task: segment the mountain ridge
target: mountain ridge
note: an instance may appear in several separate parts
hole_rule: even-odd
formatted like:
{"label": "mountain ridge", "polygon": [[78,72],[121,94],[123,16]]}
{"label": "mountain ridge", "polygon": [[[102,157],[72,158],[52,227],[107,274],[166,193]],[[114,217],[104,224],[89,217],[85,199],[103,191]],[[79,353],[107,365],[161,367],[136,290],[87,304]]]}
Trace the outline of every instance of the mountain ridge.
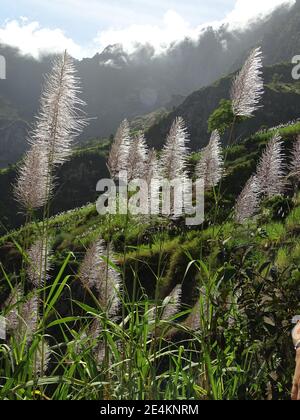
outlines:
{"label": "mountain ridge", "polygon": [[[157,56],[151,46],[140,46],[133,54],[129,54],[119,45],[108,46],[105,50],[91,58],[87,58],[75,62],[82,82],[82,97],[88,104],[86,111],[91,120],[81,141],[96,137],[107,137],[114,133],[117,127],[124,118],[133,119],[140,115],[152,113],[160,108],[170,109],[174,95],[186,97],[203,86],[209,85],[223,76],[238,69],[251,48],[257,45],[262,45],[267,64],[273,64],[281,60],[290,61],[292,56],[299,53],[300,26],[300,0],[290,9],[280,7],[270,16],[256,21],[245,30],[230,31],[224,26],[216,30],[208,27],[202,34],[198,41],[186,40],[173,46],[163,55]],[[20,56],[17,50],[9,47],[0,46],[0,54],[6,58],[7,66],[7,80],[0,80],[0,94],[16,110],[20,118],[31,125],[39,106],[39,100],[44,74],[49,72],[53,56],[44,56],[39,61],[27,56]],[[26,145],[20,144],[16,150],[2,150],[2,161],[5,165],[15,163],[21,156]],[[9,137],[15,137],[14,130]]]}
{"label": "mountain ridge", "polygon": [[[190,144],[192,149],[196,150],[206,145],[209,139],[210,135],[208,131],[208,120],[213,111],[218,107],[221,100],[230,98],[230,88],[234,75],[235,74],[225,77],[208,87],[205,87],[193,93],[186,98],[184,102],[154,125],[146,132],[146,136],[152,146],[159,147],[161,138],[165,138],[175,118],[180,116],[185,120],[191,140]],[[265,90],[262,107],[264,112],[255,114],[254,118],[248,120],[238,127],[236,131],[237,137],[241,139],[249,136],[262,129],[290,122],[292,120],[297,120],[300,116],[297,105],[300,100],[300,85],[292,79],[292,71],[293,65],[288,63],[281,64],[268,67],[264,67]]]}

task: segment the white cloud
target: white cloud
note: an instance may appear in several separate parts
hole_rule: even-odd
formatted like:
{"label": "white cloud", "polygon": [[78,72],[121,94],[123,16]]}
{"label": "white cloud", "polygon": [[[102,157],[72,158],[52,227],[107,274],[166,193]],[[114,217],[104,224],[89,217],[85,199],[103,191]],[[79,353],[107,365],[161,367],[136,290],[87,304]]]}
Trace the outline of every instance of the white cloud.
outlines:
{"label": "white cloud", "polygon": [[[236,0],[233,10],[221,21],[210,22],[199,26],[193,25],[174,10],[167,11],[160,21],[156,19],[158,23],[154,23],[145,16],[140,16],[140,23],[134,24],[110,23],[107,29],[99,31],[93,40],[87,46],[80,46],[62,30],[43,27],[36,21],[31,21],[24,16],[17,20],[7,20],[0,28],[0,43],[18,47],[23,54],[29,54],[37,58],[43,53],[52,52],[60,52],[66,49],[76,58],[81,58],[85,56],[91,56],[100,51],[110,44],[122,44],[127,51],[132,52],[138,44],[151,44],[155,49],[156,53],[162,53],[171,43],[181,41],[186,37],[197,39],[201,30],[209,24],[216,27],[223,23],[228,23],[232,26],[243,26],[251,19],[257,16],[271,11],[280,4],[285,3],[293,4],[296,0]],[[114,22],[121,20],[128,22],[136,21],[135,9],[126,7],[116,6],[116,2],[112,2],[111,6],[113,13],[109,13],[109,3],[101,3],[101,7],[105,7],[105,19]],[[76,13],[82,13],[82,7],[88,8],[90,15],[95,10],[95,16],[99,14],[99,5],[98,0],[87,0],[92,7],[87,7],[87,3],[80,0],[64,0],[63,7],[72,6]],[[56,8],[58,1],[61,5],[61,0],[44,0],[48,7]],[[38,0],[32,0],[35,4]],[[149,23],[143,23],[145,19]]]}
{"label": "white cloud", "polygon": [[121,28],[112,28],[103,31],[99,31],[93,42],[98,49],[102,49],[111,44],[121,43],[127,51],[131,52],[135,49],[137,44],[149,44],[155,47],[156,53],[160,53],[165,49],[173,42],[177,42],[182,40],[186,37],[193,39],[197,39],[202,29],[210,25],[217,27],[224,23],[228,23],[232,27],[241,27],[245,25],[254,18],[258,16],[263,16],[272,11],[281,4],[285,3],[290,4],[294,4],[296,0],[236,0],[234,8],[222,21],[209,22],[198,26],[192,26],[177,13],[170,9],[164,16],[161,25],[152,25],[136,24]]}
{"label": "white cloud", "polygon": [[136,24],[121,28],[113,28],[103,31],[99,31],[93,43],[100,49],[104,49],[107,45],[121,43],[127,51],[131,52],[136,48],[137,44],[151,44],[155,49],[157,53],[161,52],[173,42],[181,40],[188,36],[194,38],[199,28],[192,28],[177,12],[170,10],[164,15],[162,25],[150,25]]}
{"label": "white cloud", "polygon": [[242,0],[236,0],[235,6],[233,10],[227,15],[224,21],[229,22],[231,26],[240,26],[246,24],[250,20],[261,15],[265,15],[271,12],[280,5],[285,3],[290,5],[294,4],[296,0]]}
{"label": "white cloud", "polygon": [[80,57],[83,52],[80,46],[75,43],[72,39],[67,37],[61,29],[56,29],[42,28],[37,21],[30,22],[26,17],[21,17],[20,20],[12,20],[6,21],[4,25],[0,29],[0,43],[19,48],[20,52],[25,55],[31,55],[36,58],[39,58],[42,53],[59,53],[66,49],[68,50],[70,54],[76,57]]}

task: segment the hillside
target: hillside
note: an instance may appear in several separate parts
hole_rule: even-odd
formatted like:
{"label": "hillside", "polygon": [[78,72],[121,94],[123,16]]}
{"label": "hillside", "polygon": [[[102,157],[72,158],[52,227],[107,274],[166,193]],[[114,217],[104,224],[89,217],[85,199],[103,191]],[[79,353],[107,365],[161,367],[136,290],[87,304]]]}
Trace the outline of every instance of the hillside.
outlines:
{"label": "hillside", "polygon": [[[55,214],[73,209],[95,201],[97,197],[96,192],[96,185],[99,179],[108,177],[108,172],[106,166],[106,159],[108,143],[98,140],[82,149],[75,150],[71,160],[60,169],[57,174],[57,186],[51,208],[51,214]],[[3,233],[24,223],[24,217],[19,208],[14,198],[13,187],[16,178],[17,166],[13,166],[7,169],[0,170],[0,233]]]}
{"label": "hillside", "polygon": [[[159,218],[148,220],[116,216],[112,219],[99,217],[93,204],[53,217],[49,223],[50,234],[53,239],[52,276],[58,274],[64,261],[68,261],[64,271],[68,285],[56,305],[56,311],[62,319],[58,324],[72,322],[70,315],[77,316],[82,308],[91,311],[92,300],[84,294],[75,275],[81,262],[86,249],[99,235],[108,242],[112,242],[116,251],[116,263],[124,270],[126,281],[126,293],[139,299],[146,295],[148,302],[158,298],[163,299],[179,281],[183,282],[181,307],[184,311],[172,326],[169,336],[174,342],[187,338],[194,318],[186,308],[193,307],[200,293],[205,304],[209,305],[210,329],[199,332],[207,340],[211,340],[218,345],[209,350],[215,367],[217,361],[227,366],[221,373],[222,381],[235,383],[234,387],[219,391],[214,398],[254,399],[288,399],[290,380],[293,368],[292,346],[287,346],[286,340],[290,332],[289,319],[299,310],[300,260],[300,196],[277,198],[263,203],[259,216],[243,226],[235,224],[232,219],[232,206],[244,183],[253,172],[266,143],[273,133],[267,132],[250,137],[242,144],[229,148],[224,183],[222,189],[224,195],[222,210],[216,223],[211,225],[214,216],[213,199],[209,193],[206,198],[206,223],[199,228],[188,229],[183,225]],[[20,247],[16,244],[33,238],[38,232],[39,226],[32,224],[2,237],[0,241],[0,261],[9,273],[18,272],[21,266]],[[300,123],[280,130],[284,140],[287,154],[296,135],[300,133]],[[1,301],[7,297],[7,283],[1,274]],[[201,295],[211,278],[210,298]],[[95,152],[93,148],[89,151],[80,151],[82,161]],[[75,184],[69,184],[63,195],[74,196],[70,189]],[[59,335],[54,322],[48,333]],[[73,308],[73,301],[82,301],[80,308]],[[204,400],[195,389],[192,394]],[[192,155],[191,163],[197,161],[197,155]],[[245,362],[245,353],[250,358],[251,363]],[[72,294],[72,303],[68,294]]]}
{"label": "hillside", "polygon": [[[297,120],[300,116],[298,105],[300,101],[300,84],[292,79],[291,73],[292,69],[292,64],[280,64],[269,67],[264,67],[265,91],[262,104],[262,110],[256,113],[255,117],[250,120],[245,122],[237,129],[236,134],[240,140],[264,128],[269,128],[295,120]],[[187,97],[185,101],[174,110],[149,129],[146,135],[152,145],[156,147],[161,147],[161,139],[165,137],[169,131],[172,123],[177,116],[183,117],[187,124],[190,135],[192,149],[196,150],[207,144],[210,135],[208,132],[208,120],[213,111],[218,107],[221,99],[229,99],[229,93],[233,75],[222,79],[211,86],[203,88]]]}
{"label": "hillside", "polygon": [[[241,30],[230,31],[227,27],[203,29],[199,41],[185,40],[159,56],[148,45],[127,53],[120,45],[111,45],[93,58],[76,61],[66,52],[58,58],[48,77],[39,106],[35,96],[41,88],[43,73],[49,69],[51,57],[45,56],[38,61],[7,48],[6,52],[14,65],[9,80],[0,83],[0,400],[31,400],[162,401],[195,402],[207,400],[291,400],[291,381],[296,362],[300,373],[300,349],[295,336],[300,334],[297,324],[291,343],[291,320],[300,310],[300,81],[293,80],[289,55],[300,45],[293,37],[300,34],[300,0],[291,8],[283,6],[270,15]],[[107,213],[99,215],[97,184],[99,180],[108,181],[102,205],[107,206]],[[36,112],[40,123],[29,143],[24,142]],[[198,217],[200,205],[203,217],[197,225],[188,223],[192,204]],[[292,399],[300,399],[300,378],[293,381]],[[88,128],[81,116],[82,96],[87,102]],[[233,79],[246,54],[247,59],[237,78]],[[261,47],[249,52],[257,44],[263,45],[265,57],[263,64]],[[125,116],[125,120],[116,132],[115,128]],[[163,405],[157,414],[166,414]],[[231,88],[236,94],[229,101]],[[116,188],[110,189],[112,179]]]}
{"label": "hillside", "polygon": [[[250,49],[257,45],[262,45],[266,65],[272,65],[282,61],[290,62],[292,57],[299,53],[300,23],[300,2],[298,1],[291,10],[284,7],[280,8],[267,18],[253,22],[249,28],[232,32],[223,26],[218,31],[207,27],[197,42],[188,39],[171,47],[165,54],[157,56],[151,47],[143,46],[130,55],[119,45],[108,46],[105,50],[91,58],[86,58],[75,63],[82,82],[82,95],[87,104],[86,112],[91,119],[89,127],[85,131],[82,141],[97,137],[109,137],[124,118],[133,119],[137,116],[151,113],[160,108],[172,109],[174,102],[172,98],[186,97],[203,86],[209,86],[221,77],[237,70],[241,65]],[[52,56],[44,56],[38,61],[28,56],[20,56],[15,49],[0,45],[0,52],[7,60],[7,80],[0,80],[0,94],[11,106],[17,113],[20,119],[30,125],[37,110],[43,77],[49,70]],[[26,146],[25,142],[26,134],[22,135],[11,125],[3,138],[16,138],[13,151],[0,136],[1,152],[1,166],[15,163],[21,156]],[[214,96],[212,92],[212,98],[197,112],[206,115],[211,109]],[[205,126],[198,132],[191,126],[193,137],[200,134],[204,136]],[[154,142],[155,132],[152,137]],[[189,117],[189,111],[185,117]]]}
{"label": "hillside", "polygon": [[[217,108],[221,99],[228,98],[232,75],[220,80],[213,85],[195,92],[170,113],[163,109],[132,119],[132,130],[145,130],[148,143],[159,149],[162,145],[173,121],[176,116],[182,116],[186,121],[190,135],[192,149],[197,151],[202,147],[207,144],[209,137],[207,121],[212,112]],[[53,214],[83,205],[95,199],[95,185],[100,178],[107,176],[105,157],[108,151],[107,142],[99,140],[89,145],[83,146],[76,151],[72,160],[62,168],[58,178],[64,180],[55,197],[53,205]],[[297,120],[300,116],[298,105],[300,101],[300,83],[291,80],[291,64],[282,64],[264,68],[265,92],[263,99],[263,112],[257,112],[255,117],[242,123],[235,134],[240,142],[263,128],[276,126],[293,120]],[[25,137],[28,129],[27,124],[23,121],[18,120],[18,116],[11,112],[12,120],[2,120],[3,127],[0,131],[2,135],[0,166],[5,167],[7,162],[5,156],[11,156],[12,161],[15,157],[19,158],[24,151],[23,136]],[[15,167],[3,171],[0,175],[0,213],[2,222],[8,228],[17,227],[23,218],[16,209],[16,205],[12,197],[12,186],[15,175]],[[227,132],[223,137],[226,142]]]}

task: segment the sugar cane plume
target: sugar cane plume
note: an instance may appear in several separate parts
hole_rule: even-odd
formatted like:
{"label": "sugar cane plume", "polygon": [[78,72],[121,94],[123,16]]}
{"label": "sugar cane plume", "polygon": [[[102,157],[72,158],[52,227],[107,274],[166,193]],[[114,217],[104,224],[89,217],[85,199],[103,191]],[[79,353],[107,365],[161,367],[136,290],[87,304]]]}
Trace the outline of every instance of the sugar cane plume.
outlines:
{"label": "sugar cane plume", "polygon": [[19,308],[23,298],[24,297],[20,285],[17,285],[12,291],[10,295],[4,304],[4,309],[9,312],[7,312],[6,317],[6,323],[7,331],[10,332],[16,330],[19,324]]}
{"label": "sugar cane plume", "polygon": [[283,193],[285,186],[284,170],[283,157],[283,146],[282,141],[280,136],[277,132],[269,142],[258,165],[257,172],[257,178],[260,189],[263,195],[269,198]]}
{"label": "sugar cane plume", "polygon": [[79,90],[74,64],[70,56],[66,53],[61,57],[56,59],[54,63],[52,73],[47,77],[40,103],[40,111],[37,117],[35,125],[29,137],[28,141],[31,147],[29,151],[26,153],[24,161],[20,168],[15,188],[15,194],[17,199],[24,208],[28,211],[43,207],[50,198],[52,190],[52,172],[55,166],[62,164],[69,158],[73,141],[82,131],[83,127],[86,125],[86,121],[79,110],[85,103],[78,98]]}
{"label": "sugar cane plume", "polygon": [[86,120],[80,110],[85,104],[79,97],[80,92],[79,85],[79,80],[76,75],[76,69],[72,58],[65,52],[62,56],[56,59],[53,64],[52,72],[47,76],[40,103],[40,111],[37,117],[37,121],[30,139],[30,143],[34,145],[39,144],[45,149],[50,167],[63,164],[70,157],[72,149],[72,144],[76,137],[80,135],[83,129],[86,124]]}
{"label": "sugar cane plume", "polygon": [[197,303],[193,309],[191,314],[189,318],[188,319],[188,325],[191,331],[196,332],[198,332],[201,328],[201,309],[200,298]]}
{"label": "sugar cane plume", "polygon": [[203,179],[205,189],[208,190],[214,188],[218,184],[222,177],[223,173],[224,163],[222,153],[222,148],[221,144],[220,135],[216,129],[212,134],[208,145],[202,151],[201,157],[197,165],[196,170],[197,177],[200,179]]}
{"label": "sugar cane plume", "polygon": [[294,145],[292,153],[292,161],[290,167],[290,172],[291,176],[295,178],[299,183],[300,179],[300,136],[298,135],[297,139]]}
{"label": "sugar cane plume", "polygon": [[47,371],[49,366],[51,355],[51,350],[49,344],[45,339],[44,341],[40,341],[35,351],[33,360],[33,364],[32,368],[35,375],[39,376],[43,376]]}
{"label": "sugar cane plume", "polygon": [[[49,169],[45,149],[38,145],[34,145],[25,155],[23,162],[18,171],[18,175],[14,191],[15,196],[17,201],[21,204],[23,208],[29,212],[42,207],[47,203],[47,190],[51,192],[51,187],[48,182],[49,176]],[[49,184],[49,188],[46,187]]]}
{"label": "sugar cane plume", "polygon": [[182,289],[181,285],[177,285],[170,294],[170,295],[166,297],[163,303],[163,310],[161,319],[165,321],[167,321],[174,317],[179,311],[181,305],[181,301]]}
{"label": "sugar cane plume", "polygon": [[93,354],[96,361],[99,366],[104,360],[105,356],[105,344],[99,341],[100,335],[103,329],[100,320],[96,317],[91,324],[86,332],[81,333],[80,338],[80,342],[75,344],[75,353],[78,355],[86,350],[87,346],[92,348]]}
{"label": "sugar cane plume", "polygon": [[93,352],[97,365],[99,366],[104,362],[106,355],[106,347],[104,343],[98,343],[98,344],[95,348]]}
{"label": "sugar cane plume", "polygon": [[94,242],[87,251],[79,272],[79,277],[84,287],[91,289],[95,289],[98,293],[99,302],[101,307],[106,313],[109,318],[114,318],[117,314],[120,303],[119,299],[120,281],[119,273],[112,267],[110,263],[114,263],[113,256],[113,251],[111,246],[106,248],[103,240],[99,240]]}
{"label": "sugar cane plume", "polygon": [[43,287],[45,280],[47,280],[48,273],[50,269],[50,246],[49,239],[44,238],[40,238],[31,246],[27,252],[28,262],[27,275],[31,283],[34,287],[39,288]]}
{"label": "sugar cane plume", "polygon": [[21,315],[20,324],[17,330],[17,333],[23,340],[24,336],[28,343],[31,339],[37,328],[38,316],[39,307],[38,300],[37,296],[34,294],[28,297],[22,306],[21,311]]}
{"label": "sugar cane plume", "polygon": [[17,340],[21,343],[25,340],[27,344],[31,341],[31,339],[37,328],[38,312],[39,307],[38,303],[38,299],[35,294],[33,294],[25,299],[20,287],[17,286],[8,299],[4,306],[8,309],[8,313],[6,317],[7,323],[7,331]]}
{"label": "sugar cane plume", "polygon": [[154,202],[158,201],[160,194],[159,189],[161,177],[158,158],[157,153],[155,149],[151,149],[148,153],[148,157],[145,168],[145,173],[143,177],[147,183],[148,189],[148,194],[149,204],[151,204],[151,199],[153,203]]}
{"label": "sugar cane plume", "polygon": [[256,176],[252,176],[248,181],[246,185],[241,193],[238,198],[235,205],[235,222],[242,224],[252,217],[256,214],[259,208],[260,202],[260,191],[259,184],[258,180]]}
{"label": "sugar cane plume", "polygon": [[149,150],[145,167],[145,172],[143,176],[143,177],[146,181],[148,186],[150,186],[152,180],[158,180],[161,178],[160,173],[158,159],[156,150],[152,148],[152,149]]}
{"label": "sugar cane plume", "polygon": [[264,88],[262,74],[262,55],[261,48],[256,48],[251,53],[240,72],[234,79],[231,91],[232,108],[235,116],[247,117],[251,117],[255,111],[259,108],[259,103],[264,92]]}
{"label": "sugar cane plume", "polygon": [[165,179],[171,181],[177,178],[182,178],[183,175],[185,175],[187,168],[187,159],[188,153],[187,144],[189,140],[187,130],[184,121],[181,117],[175,118],[175,120],[171,128],[164,147],[161,154],[161,160],[162,174]]}
{"label": "sugar cane plume", "polygon": [[116,178],[121,171],[126,170],[127,164],[127,160],[129,151],[130,143],[130,127],[128,121],[125,119],[121,124],[115,136],[109,155],[107,164],[110,174],[113,179]]}
{"label": "sugar cane plume", "polygon": [[148,151],[144,135],[140,133],[131,140],[130,145],[128,151],[128,156],[126,168],[127,170],[127,176],[129,182],[135,179],[141,179],[144,177],[145,173],[147,159]]}
{"label": "sugar cane plume", "polygon": [[100,322],[98,318],[95,318],[91,324],[88,331],[88,337],[94,341],[98,339],[100,334],[102,330],[102,327]]}
{"label": "sugar cane plume", "polygon": [[79,333],[79,335],[76,341],[75,340],[74,351],[76,355],[78,355],[85,351],[86,351],[87,347],[92,347],[95,349],[98,342],[99,337],[102,330],[102,327],[100,322],[98,318],[95,318],[87,329]]}
{"label": "sugar cane plume", "polygon": [[[99,342],[95,348],[94,349],[93,354],[96,362],[99,368],[105,361],[105,363],[107,367],[107,363],[110,368],[113,362],[114,352],[110,351],[109,347],[103,342]],[[123,351],[124,344],[123,340],[115,342],[116,348],[118,353],[124,355],[124,349]]]}
{"label": "sugar cane plume", "polygon": [[93,289],[97,285],[99,277],[99,271],[101,267],[101,256],[104,255],[105,249],[103,240],[99,240],[94,242],[87,250],[83,261],[81,265],[79,273],[79,277],[81,282],[85,288]]}

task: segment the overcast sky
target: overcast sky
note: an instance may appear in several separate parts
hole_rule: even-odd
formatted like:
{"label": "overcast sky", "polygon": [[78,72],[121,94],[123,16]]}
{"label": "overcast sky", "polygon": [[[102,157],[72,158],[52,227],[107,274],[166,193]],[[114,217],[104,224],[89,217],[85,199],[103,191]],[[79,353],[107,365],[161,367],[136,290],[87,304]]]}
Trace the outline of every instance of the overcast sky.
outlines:
{"label": "overcast sky", "polygon": [[186,35],[196,39],[202,27],[208,24],[217,25],[225,21],[233,25],[244,25],[249,19],[272,10],[281,3],[294,3],[295,0],[1,0],[0,17],[0,42],[19,47],[24,54],[30,54],[36,57],[42,52],[58,52],[66,48],[76,57],[91,56],[104,48],[109,44],[122,43],[127,50],[132,51],[137,42],[152,44],[158,53],[172,42],[183,39]]}

